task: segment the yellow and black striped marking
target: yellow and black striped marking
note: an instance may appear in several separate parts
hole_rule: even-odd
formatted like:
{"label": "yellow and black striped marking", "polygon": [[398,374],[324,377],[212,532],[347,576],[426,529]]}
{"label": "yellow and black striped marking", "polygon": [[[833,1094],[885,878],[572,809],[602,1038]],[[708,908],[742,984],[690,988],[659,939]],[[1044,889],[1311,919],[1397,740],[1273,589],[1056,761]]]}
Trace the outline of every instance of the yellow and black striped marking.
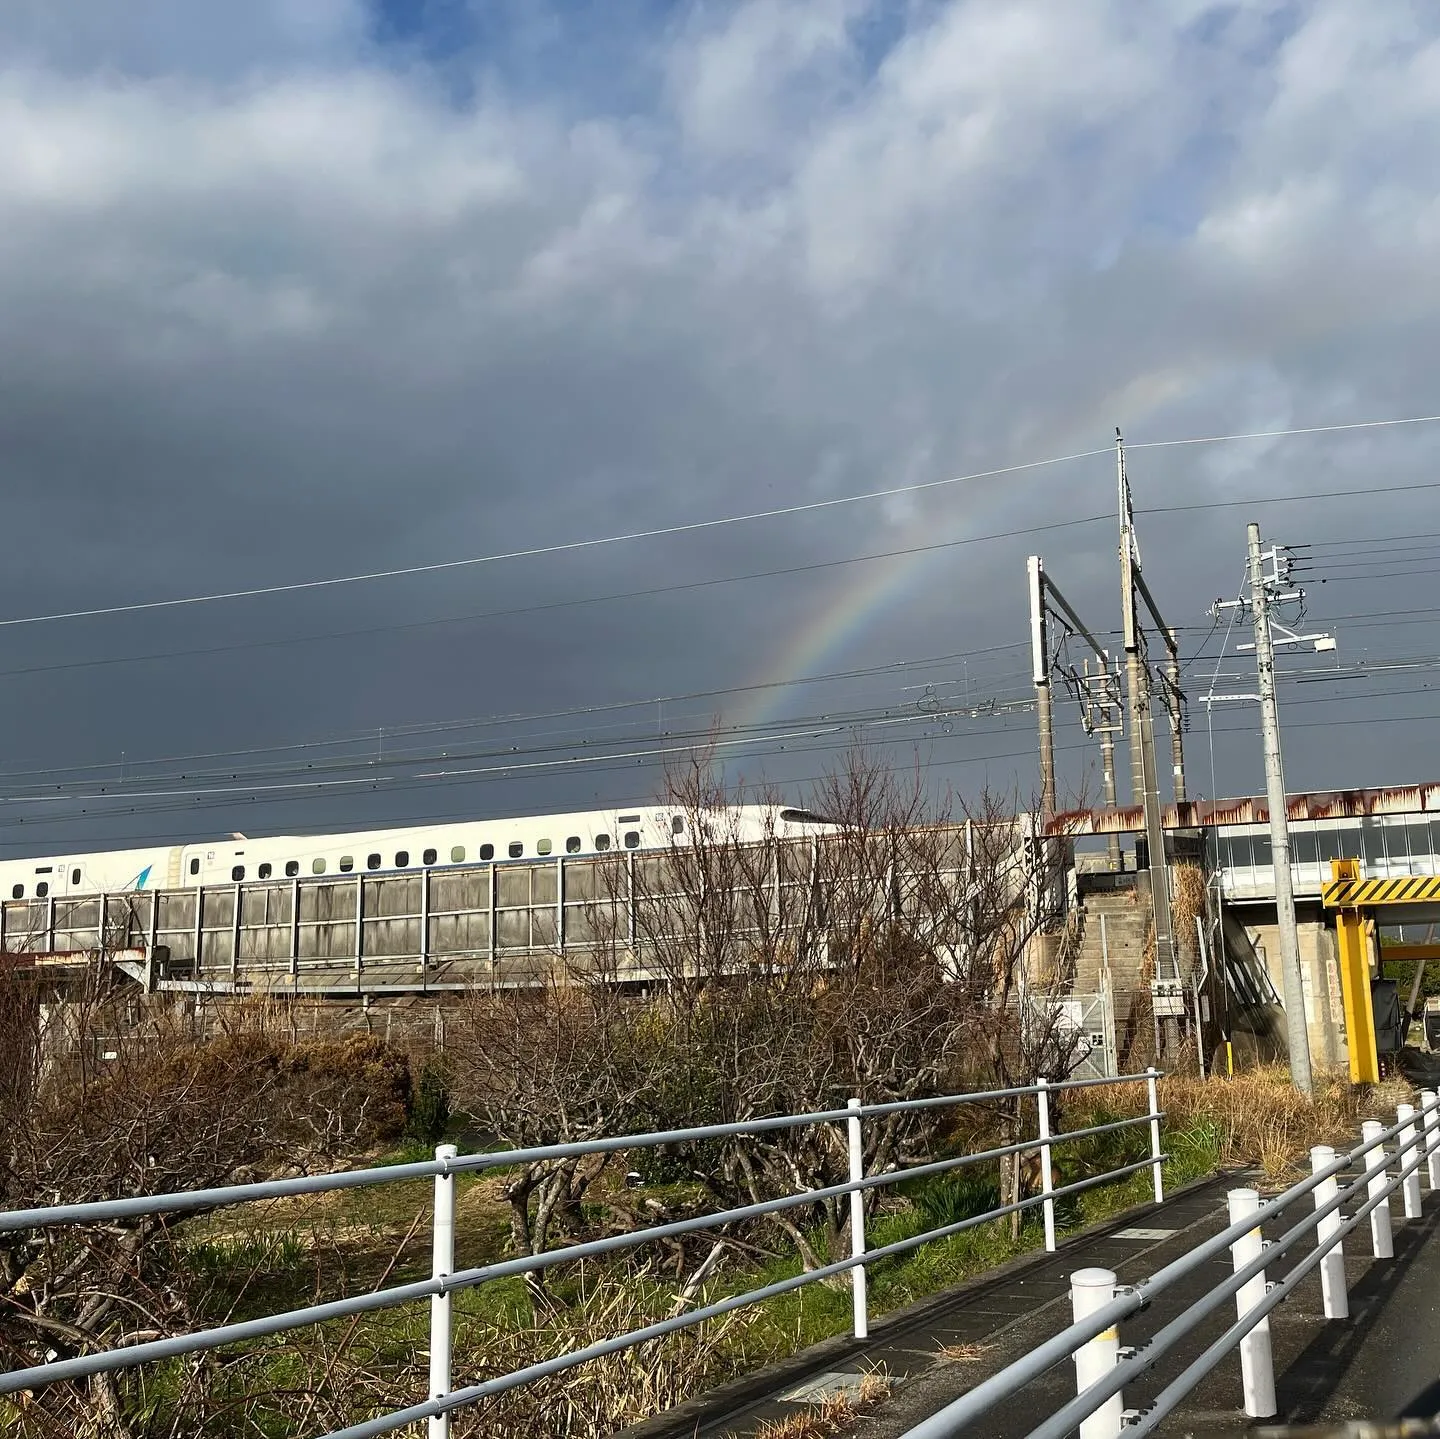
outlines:
{"label": "yellow and black striped marking", "polygon": [[1326,908],[1350,909],[1411,904],[1440,904],[1440,876],[1413,876],[1402,878],[1378,880],[1344,879],[1333,880],[1322,889],[1322,901]]}

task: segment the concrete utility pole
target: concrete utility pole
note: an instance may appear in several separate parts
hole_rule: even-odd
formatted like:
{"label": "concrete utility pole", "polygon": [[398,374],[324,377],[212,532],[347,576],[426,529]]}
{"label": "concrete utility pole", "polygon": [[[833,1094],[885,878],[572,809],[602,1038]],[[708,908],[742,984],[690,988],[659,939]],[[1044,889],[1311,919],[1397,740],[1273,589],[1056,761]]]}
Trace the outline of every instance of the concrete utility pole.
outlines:
{"label": "concrete utility pole", "polygon": [[[1254,627],[1263,746],[1290,1066],[1294,1086],[1307,1096],[1312,1093],[1313,1083],[1293,890],[1286,795],[1281,752],[1270,614],[1272,587],[1265,574],[1259,525],[1251,522],[1248,527],[1250,598]],[[1280,577],[1277,563],[1275,590]]]}
{"label": "concrete utility pole", "polygon": [[[1134,531],[1132,502],[1125,467],[1123,436],[1116,430],[1116,451],[1122,593],[1123,640],[1127,664],[1133,800],[1143,806],[1149,865],[1155,948],[1154,992],[1158,1015],[1162,998],[1168,1006],[1180,992],[1180,976],[1174,940],[1168,863],[1154,744],[1153,705],[1136,599],[1141,597],[1168,644],[1171,635],[1141,574],[1138,544]],[[1172,1054],[1179,1044],[1177,1013],[1165,1014],[1162,1029],[1165,1049]],[[1178,765],[1183,779],[1183,761]]]}
{"label": "concrete utility pole", "polygon": [[1056,784],[1053,735],[1053,703],[1049,671],[1050,667],[1043,564],[1039,556],[1032,555],[1028,559],[1033,681],[1036,695],[1041,781],[1041,816],[1046,822],[1054,816],[1056,797]]}
{"label": "concrete utility pole", "polygon": [[1180,686],[1180,670],[1177,639],[1174,630],[1167,630],[1167,674],[1171,728],[1172,769],[1174,798],[1177,806],[1186,801],[1183,730],[1184,717],[1182,692]]}

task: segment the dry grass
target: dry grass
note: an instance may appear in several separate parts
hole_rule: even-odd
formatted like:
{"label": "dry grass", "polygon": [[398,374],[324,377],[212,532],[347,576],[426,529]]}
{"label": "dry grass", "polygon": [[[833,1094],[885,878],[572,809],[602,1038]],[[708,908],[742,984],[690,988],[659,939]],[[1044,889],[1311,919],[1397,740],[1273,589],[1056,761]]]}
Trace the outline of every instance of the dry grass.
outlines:
{"label": "dry grass", "polygon": [[[1414,1101],[1416,1091],[1403,1079],[1391,1079],[1364,1090],[1353,1088],[1342,1073],[1317,1074],[1313,1102],[1295,1091],[1285,1066],[1262,1066],[1229,1079],[1202,1081],[1194,1076],[1176,1075],[1160,1082],[1160,1104],[1165,1113],[1164,1128],[1171,1133],[1191,1128],[1210,1130],[1221,1166],[1257,1166],[1267,1180],[1278,1180],[1306,1161],[1311,1146],[1326,1144],[1348,1147],[1359,1141],[1361,1120],[1374,1117],[1392,1122],[1396,1103]],[[1123,1113],[1144,1112],[1144,1099],[1137,1085],[1092,1091],[1091,1101]]]}
{"label": "dry grass", "polygon": [[871,1373],[864,1376],[857,1394],[838,1395],[780,1421],[767,1421],[757,1432],[757,1439],[826,1439],[851,1427],[860,1418],[888,1397],[892,1382],[881,1373]]}
{"label": "dry grass", "polygon": [[939,1353],[944,1361],[962,1363],[976,1362],[993,1351],[996,1346],[992,1344],[977,1342],[967,1342],[941,1346]]}

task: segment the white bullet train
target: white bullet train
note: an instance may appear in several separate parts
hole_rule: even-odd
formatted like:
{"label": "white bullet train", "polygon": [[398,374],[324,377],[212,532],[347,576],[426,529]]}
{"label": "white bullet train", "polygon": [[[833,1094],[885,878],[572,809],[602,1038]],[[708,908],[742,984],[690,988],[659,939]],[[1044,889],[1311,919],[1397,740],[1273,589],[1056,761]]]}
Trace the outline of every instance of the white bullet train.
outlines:
{"label": "white bullet train", "polygon": [[[594,855],[613,850],[652,850],[688,840],[686,816],[672,808],[638,807],[625,811],[598,811],[424,825],[324,835],[253,838],[239,836],[196,843],[0,861],[0,900],[24,900],[340,874],[361,870],[395,871],[483,862]],[[765,805],[731,806],[723,830],[745,839],[794,838],[829,827],[824,818],[802,809]]]}

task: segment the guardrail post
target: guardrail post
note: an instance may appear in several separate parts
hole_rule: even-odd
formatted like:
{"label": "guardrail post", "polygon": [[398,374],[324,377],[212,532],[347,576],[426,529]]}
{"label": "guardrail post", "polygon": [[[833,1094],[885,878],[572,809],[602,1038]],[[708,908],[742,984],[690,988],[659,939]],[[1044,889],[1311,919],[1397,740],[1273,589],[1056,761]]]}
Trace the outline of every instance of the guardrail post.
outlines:
{"label": "guardrail post", "polygon": [[[1397,1121],[1404,1126],[1401,1130],[1398,1151],[1398,1161],[1402,1171],[1420,1160],[1421,1152],[1417,1144],[1417,1133],[1414,1117],[1415,1111],[1412,1105],[1404,1103],[1397,1105]],[[1421,1218],[1421,1182],[1418,1166],[1402,1180],[1403,1212],[1406,1219]]]}
{"label": "guardrail post", "polygon": [[[1380,1200],[1371,1212],[1372,1248],[1374,1257],[1378,1259],[1393,1257],[1393,1241],[1389,1200],[1386,1190],[1388,1179],[1383,1167],[1379,1173],[1372,1176],[1368,1183],[1368,1197]],[[1365,1120],[1362,1125],[1362,1137],[1367,1144],[1374,1144],[1386,1127],[1378,1120]],[[1364,1168],[1369,1169],[1386,1154],[1382,1145],[1377,1145],[1364,1156]]]}
{"label": "guardrail post", "polygon": [[[1326,1252],[1320,1263],[1323,1309],[1326,1319],[1348,1317],[1349,1311],[1341,1233],[1343,1222],[1341,1213],[1336,1209],[1317,1222],[1317,1247]],[[1338,1178],[1334,1174],[1320,1182],[1314,1192],[1315,1206],[1318,1211],[1338,1197]],[[1331,1146],[1316,1146],[1311,1149],[1312,1173],[1318,1173],[1335,1162],[1336,1154]]]}
{"label": "guardrail post", "polygon": [[[452,1348],[451,1297],[449,1293],[432,1295],[429,1361],[429,1391],[432,1400],[450,1393]],[[455,1196],[453,1173],[436,1174],[434,1194],[432,1279],[448,1277],[454,1272]],[[450,1439],[449,1415],[431,1416],[428,1421],[428,1439]],[[441,1162],[456,1158],[457,1146],[447,1144],[436,1147],[435,1159]]]}
{"label": "guardrail post", "polygon": [[1159,1204],[1164,1202],[1164,1194],[1162,1174],[1160,1111],[1158,1100],[1158,1085],[1159,1071],[1152,1066],[1147,1072],[1147,1087],[1150,1118],[1150,1133],[1155,1202]]}
{"label": "guardrail post", "polygon": [[[1268,1317],[1260,1320],[1240,1341],[1240,1350],[1245,1413],[1252,1418],[1272,1417],[1277,1412],[1274,1387],[1273,1364]],[[1234,1267],[1237,1272],[1260,1256],[1262,1249],[1262,1235],[1258,1225],[1231,1245]],[[1240,1222],[1259,1211],[1259,1193],[1253,1189],[1237,1189],[1227,1192],[1229,1215],[1232,1224]],[[1237,1314],[1242,1321],[1250,1310],[1263,1301],[1267,1287],[1263,1270],[1243,1285],[1236,1295]]]}
{"label": "guardrail post", "polygon": [[1423,1120],[1422,1126],[1428,1163],[1428,1174],[1429,1184],[1432,1194],[1440,1189],[1440,1114],[1436,1107],[1440,1097],[1435,1090],[1421,1090]]}
{"label": "guardrail post", "polygon": [[[866,1267],[858,1263],[851,1270],[853,1310],[853,1334],[856,1339],[868,1338],[868,1301]],[[855,1112],[847,1120],[850,1184],[858,1184],[864,1177],[861,1117]],[[864,1194],[862,1190],[852,1189],[849,1196],[850,1205],[852,1257],[858,1258],[864,1255],[866,1246],[865,1235]],[[861,1099],[853,1096],[846,1105],[852,1112],[861,1109]]]}
{"label": "guardrail post", "polygon": [[1050,1196],[1053,1190],[1051,1147],[1048,1141],[1051,1137],[1048,1082],[1045,1078],[1038,1078],[1037,1082],[1037,1103],[1041,1187],[1044,1195],[1043,1210],[1045,1248],[1047,1252],[1054,1252],[1056,1248],[1055,1201]]}
{"label": "guardrail post", "polygon": [[[1112,1326],[1074,1351],[1078,1395],[1106,1376],[1117,1364],[1119,1356],[1118,1326]],[[1075,1323],[1083,1320],[1115,1298],[1116,1276],[1112,1271],[1099,1268],[1088,1268],[1071,1273],[1072,1312]],[[1123,1423],[1123,1398],[1118,1392],[1101,1403],[1079,1426],[1080,1439],[1117,1439]]]}

